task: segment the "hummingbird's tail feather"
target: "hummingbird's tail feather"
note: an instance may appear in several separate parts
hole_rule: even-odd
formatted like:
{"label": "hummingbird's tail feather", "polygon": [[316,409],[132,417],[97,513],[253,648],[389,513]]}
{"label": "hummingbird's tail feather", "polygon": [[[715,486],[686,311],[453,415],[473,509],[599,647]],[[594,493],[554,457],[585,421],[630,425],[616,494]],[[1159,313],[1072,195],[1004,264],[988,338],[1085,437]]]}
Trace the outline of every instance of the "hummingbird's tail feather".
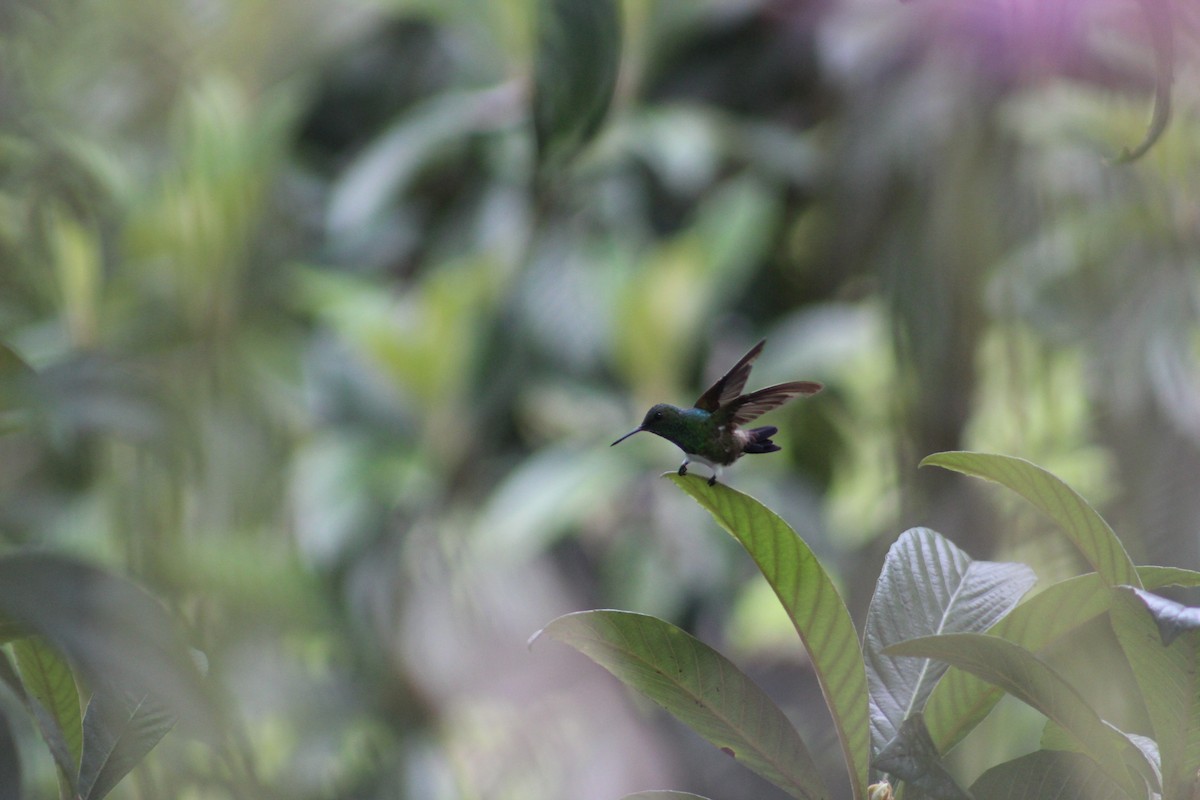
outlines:
{"label": "hummingbird's tail feather", "polygon": [[778,432],[778,428],[773,426],[765,426],[745,431],[750,436],[743,452],[749,454],[755,454],[775,452],[781,450],[780,446],[771,441],[770,437]]}

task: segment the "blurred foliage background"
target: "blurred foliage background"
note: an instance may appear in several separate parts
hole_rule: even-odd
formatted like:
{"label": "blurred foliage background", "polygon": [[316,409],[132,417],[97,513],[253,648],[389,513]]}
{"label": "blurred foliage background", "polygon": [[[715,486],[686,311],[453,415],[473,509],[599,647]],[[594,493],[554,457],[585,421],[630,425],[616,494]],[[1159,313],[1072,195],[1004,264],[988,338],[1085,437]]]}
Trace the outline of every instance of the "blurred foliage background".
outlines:
{"label": "blurred foliage background", "polygon": [[[1034,513],[952,475],[915,469],[924,454],[963,447],[1022,455],[1058,473],[1104,510],[1138,561],[1200,568],[1200,375],[1196,310],[1200,255],[1199,7],[1190,2],[1114,0],[626,0],[618,97],[598,137],[549,190],[534,191],[530,97],[535,2],[384,0],[5,0],[0,3],[0,329],[6,381],[28,364],[36,373],[38,404],[0,416],[0,532],[8,546],[71,552],[141,580],[180,618],[239,714],[240,770],[173,733],[114,798],[602,798],[667,786],[728,798],[780,796],[561,646],[525,643],[552,616],[607,605],[657,614],[685,626],[744,665],[793,715],[833,781],[843,780],[817,691],[786,622],[737,546],[657,474],[678,464],[675,449],[650,436],[608,449],[655,401],[689,402],[761,335],[770,339],[750,385],[815,378],[827,391],[773,414],[784,453],[742,461],[727,479],[779,511],[841,576],[853,613],[861,620],[885,549],[907,526],[930,525],[978,557],[1023,559],[1050,577],[1081,568]],[[1175,58],[1172,120],[1163,138],[1133,165],[1113,159],[1142,138],[1153,105],[1155,60],[1145,9],[1168,10]],[[1029,735],[1019,709],[999,710],[1006,735],[970,738],[956,755],[967,781]],[[21,749],[31,787],[54,787],[53,766],[27,724]]]}

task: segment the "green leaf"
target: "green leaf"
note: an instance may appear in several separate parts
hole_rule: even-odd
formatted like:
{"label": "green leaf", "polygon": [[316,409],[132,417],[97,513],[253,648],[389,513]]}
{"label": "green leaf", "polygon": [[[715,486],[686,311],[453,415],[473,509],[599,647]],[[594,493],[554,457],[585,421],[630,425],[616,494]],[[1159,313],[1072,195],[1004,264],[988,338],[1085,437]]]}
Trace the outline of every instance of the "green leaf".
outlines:
{"label": "green leaf", "polygon": [[[1098,575],[1090,573],[1053,584],[1021,604],[987,632],[1033,651],[1040,650],[1108,610],[1110,594]],[[925,719],[932,738],[943,754],[953,747],[985,717],[1004,694],[1001,690],[967,672],[951,668],[938,683],[925,707]],[[1175,568],[1144,566],[1137,569],[1145,586],[1200,586],[1200,572]]]}
{"label": "green leaf", "polygon": [[936,683],[949,667],[943,662],[890,657],[883,650],[898,642],[939,633],[985,631],[1010,611],[1036,582],[1036,575],[1026,565],[976,561],[936,532],[922,527],[908,530],[890,547],[869,608],[864,635],[864,652],[871,705],[872,750],[878,752],[898,735],[901,725],[915,711],[922,711]]}
{"label": "green leaf", "polygon": [[850,776],[853,796],[858,800],[866,797],[870,752],[870,729],[866,672],[857,633],[845,605],[829,576],[805,542],[779,517],[756,500],[722,484],[710,486],[703,478],[670,473],[666,475],[712,514],[715,520],[745,547],[780,600],[804,644],[833,718]]}
{"label": "green leaf", "polygon": [[83,748],[77,791],[82,800],[99,800],[108,794],[145,756],[175,724],[177,717],[171,710],[148,694],[135,694],[106,685],[94,692],[85,714]]}
{"label": "green leaf", "polygon": [[1166,798],[1190,798],[1192,784],[1200,758],[1200,636],[1186,635],[1176,637],[1165,647],[1154,619],[1155,601],[1170,602],[1128,587],[1114,589],[1111,620],[1113,628],[1134,674],[1152,724],[1161,759],[1163,793]]}
{"label": "green leaf", "polygon": [[594,660],[624,683],[649,697],[726,753],[798,799],[815,800],[829,796],[796,729],[764,692],[722,655],[675,626],[652,616],[620,611],[603,610],[573,613],[557,618],[533,638],[544,634],[570,645]]}
{"label": "green leaf", "polygon": [[1041,712],[1072,734],[1086,753],[1133,798],[1147,797],[1147,791],[1143,782],[1131,774],[1125,765],[1125,758],[1131,755],[1151,773],[1151,768],[1144,764],[1144,756],[1121,733],[1104,722],[1073,687],[1056,672],[1030,652],[1006,640],[986,634],[963,633],[924,637],[889,647],[890,654],[942,659],[998,686],[1011,695]]}
{"label": "green leaf", "polygon": [[115,684],[119,688],[139,695],[149,693],[168,701],[197,727],[197,731],[212,735],[221,727],[217,708],[175,624],[158,603],[142,589],[128,581],[74,559],[42,553],[23,553],[0,557],[0,612],[27,630],[43,636],[81,670],[89,685]]}
{"label": "green leaf", "polygon": [[62,773],[72,785],[78,772],[82,747],[82,724],[80,700],[74,676],[69,665],[62,656],[41,637],[29,637],[13,643],[13,650],[22,682],[27,692],[44,713],[35,715],[35,719]]}
{"label": "green leaf", "polygon": [[[1156,742],[1147,737],[1120,731],[1121,735],[1135,748],[1141,751],[1145,765],[1149,768],[1148,775],[1152,773],[1153,779],[1150,783],[1155,793],[1161,795],[1162,780],[1160,752]],[[1076,739],[1052,720],[1047,720],[1045,724],[1040,742],[1040,749],[1081,753],[1082,751]]]}
{"label": "green leaf", "polygon": [[895,737],[877,752],[873,767],[896,777],[935,800],[970,800],[945,768],[936,747],[930,738],[920,712],[915,712],[901,723]]}
{"label": "green leaf", "polygon": [[[1095,572],[1053,584],[1018,606],[988,632],[1012,642],[1030,651],[1037,651],[1106,611],[1108,600],[1106,588]],[[1002,690],[964,670],[950,669],[934,689],[925,708],[925,718],[932,738],[943,754],[955,745],[987,715],[1003,695]]]}
{"label": "green leaf", "polygon": [[1125,793],[1120,786],[1098,769],[1092,760],[1082,754],[1042,750],[1001,764],[986,771],[971,787],[971,794],[978,800],[1104,800],[1123,800]]}
{"label": "green leaf", "polygon": [[621,46],[621,25],[618,2],[614,0],[539,0],[538,8],[533,100],[533,117],[539,163],[544,164],[564,164],[589,141],[599,128],[609,108],[618,77]]}
{"label": "green leaf", "polygon": [[1053,474],[1023,459],[1003,455],[957,451],[934,454],[922,460],[921,466],[932,465],[997,482],[1020,494],[1058,523],[1086,559],[1109,585],[1141,585],[1135,566],[1110,526],[1081,496]]}
{"label": "green leaf", "polygon": [[1137,570],[1143,586],[1148,589],[1162,588],[1167,586],[1194,587],[1200,586],[1200,572],[1176,567],[1148,566],[1138,566]]}

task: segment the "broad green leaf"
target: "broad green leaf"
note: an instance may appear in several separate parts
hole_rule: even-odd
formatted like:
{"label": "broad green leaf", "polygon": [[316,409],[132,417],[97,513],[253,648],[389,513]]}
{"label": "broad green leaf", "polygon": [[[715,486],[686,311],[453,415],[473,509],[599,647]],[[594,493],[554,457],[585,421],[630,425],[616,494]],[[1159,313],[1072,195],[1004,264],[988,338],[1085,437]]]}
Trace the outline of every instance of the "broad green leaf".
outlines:
{"label": "broad green leaf", "polygon": [[608,110],[616,85],[620,65],[621,37],[620,9],[617,0],[537,0],[536,58],[534,69],[533,117],[539,163],[562,164],[577,153],[598,130]]}
{"label": "broad green leaf", "polygon": [[667,790],[654,790],[635,793],[626,796],[621,800],[709,800],[701,796],[686,792]]}
{"label": "broad green leaf", "polygon": [[1125,794],[1121,787],[1099,770],[1089,757],[1076,753],[1041,750],[999,765],[986,771],[971,787],[971,795],[978,800],[1124,800]]}
{"label": "broad green leaf", "polygon": [[81,670],[89,685],[111,684],[136,694],[150,693],[171,703],[172,708],[186,713],[199,732],[214,734],[220,726],[217,710],[202,677],[172,620],[155,600],[135,584],[71,558],[41,553],[22,553],[0,557],[0,612],[27,630],[43,636]]}
{"label": "broad green leaf", "polygon": [[1143,701],[1151,720],[1161,759],[1163,794],[1168,800],[1190,797],[1192,784],[1200,759],[1200,635],[1178,635],[1168,646],[1164,645],[1152,614],[1154,608],[1146,598],[1163,599],[1126,587],[1114,589],[1111,623],[1136,679]]}
{"label": "broad green leaf", "polygon": [[717,522],[745,547],[780,600],[804,643],[833,718],[850,775],[853,796],[858,800],[866,797],[870,752],[870,729],[866,672],[857,633],[845,605],[829,576],[805,542],[779,517],[756,500],[722,484],[709,486],[705,479],[668,472],[667,476],[708,510]]}
{"label": "broad green leaf", "polygon": [[[1111,597],[1097,574],[1090,573],[1053,584],[1019,605],[988,632],[1033,651],[1038,651],[1090,620],[1106,612]],[[951,668],[937,684],[925,708],[925,719],[932,738],[943,754],[955,745],[986,716],[1003,695],[1001,690],[967,672]],[[1166,567],[1138,567],[1139,575],[1146,586],[1157,587],[1170,585],[1200,586],[1200,572]]]}
{"label": "broad green leaf", "polygon": [[80,699],[74,676],[69,665],[62,656],[41,637],[28,637],[12,643],[13,650],[22,682],[27,692],[45,713],[36,715],[36,721],[58,765],[67,779],[73,782],[78,772],[82,745],[82,724]]}
{"label": "broad green leaf", "polygon": [[94,692],[84,717],[84,740],[77,792],[82,800],[101,800],[129,773],[175,724],[177,717],[171,710],[148,694],[136,694],[106,686]]}
{"label": "broad green leaf", "polygon": [[1142,780],[1129,772],[1124,761],[1133,749],[1138,760],[1144,760],[1142,753],[1131,745],[1119,732],[1106,724],[1068,682],[1030,652],[1006,640],[984,634],[963,633],[924,637],[889,647],[890,654],[943,659],[988,681],[1052,719],[1075,737],[1085,752],[1115,781],[1124,788],[1131,798],[1143,798],[1148,795]]}
{"label": "broad green leaf", "polygon": [[1109,585],[1141,585],[1134,565],[1112,529],[1086,500],[1053,474],[1023,459],[1002,455],[959,451],[934,454],[922,460],[921,466],[932,465],[997,482],[1020,494],[1057,522],[1086,559]]}
{"label": "broad green leaf", "polygon": [[920,790],[920,794],[938,800],[970,800],[943,765],[938,751],[929,736],[921,714],[919,710],[902,721],[895,737],[877,752],[873,766],[902,780],[910,787]]}
{"label": "broad green leaf", "polygon": [[939,679],[949,667],[944,662],[887,656],[884,649],[898,642],[939,633],[985,631],[1011,610],[1036,581],[1036,575],[1026,565],[975,561],[941,535],[924,527],[908,530],[890,547],[868,611],[864,635],[864,652],[871,705],[872,750],[877,753],[898,735],[902,723],[916,711],[921,711]]}
{"label": "broad green leaf", "polygon": [[654,617],[630,612],[603,610],[571,613],[553,620],[535,639],[543,633],[580,650],[625,683],[656,702],[717,747],[798,799],[819,800],[829,796],[797,731],[770,698],[725,657],[677,627]]}

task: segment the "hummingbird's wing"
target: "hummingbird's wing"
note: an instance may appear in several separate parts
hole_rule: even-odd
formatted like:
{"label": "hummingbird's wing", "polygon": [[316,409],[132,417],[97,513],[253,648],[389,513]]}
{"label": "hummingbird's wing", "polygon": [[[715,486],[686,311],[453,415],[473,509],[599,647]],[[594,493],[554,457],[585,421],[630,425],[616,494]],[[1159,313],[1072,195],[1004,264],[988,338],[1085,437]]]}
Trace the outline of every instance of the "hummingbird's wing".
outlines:
{"label": "hummingbird's wing", "polygon": [[799,381],[774,385],[737,398],[729,405],[727,412],[732,413],[731,421],[735,424],[746,424],[766,412],[783,405],[796,397],[813,395],[823,388],[820,383],[808,381]]}
{"label": "hummingbird's wing", "polygon": [[749,351],[723,376],[704,392],[696,402],[695,407],[711,412],[714,412],[737,398],[747,382],[754,360],[759,356],[765,345],[765,338],[757,344]]}

